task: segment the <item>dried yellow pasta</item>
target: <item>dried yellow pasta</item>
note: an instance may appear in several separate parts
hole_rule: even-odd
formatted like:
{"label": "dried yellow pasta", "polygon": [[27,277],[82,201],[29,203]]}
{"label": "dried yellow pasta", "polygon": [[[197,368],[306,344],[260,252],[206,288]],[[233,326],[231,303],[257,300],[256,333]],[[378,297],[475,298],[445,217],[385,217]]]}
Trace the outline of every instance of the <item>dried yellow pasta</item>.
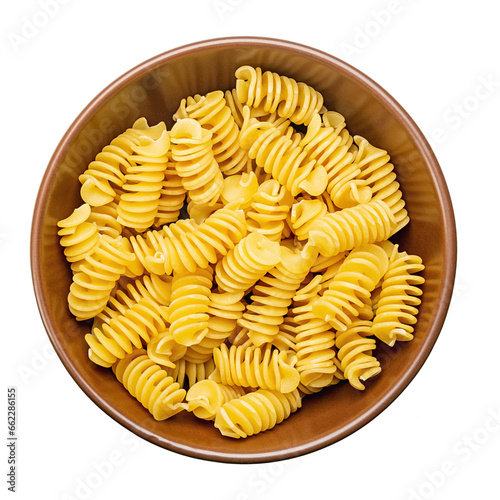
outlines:
{"label": "dried yellow pasta", "polygon": [[424,282],[422,259],[401,249],[389,239],[410,221],[395,166],[386,151],[349,132],[344,115],[324,107],[321,93],[306,84],[269,70],[246,65],[236,69],[234,87],[186,97],[179,104],[170,131],[163,121],[152,126],[142,117],[100,150],[79,178],[82,203],[56,225],[61,247],[72,274],[67,306],[78,321],[89,321],[89,330],[85,337],[90,362],[110,369],[133,396],[159,421],[187,411],[202,420],[209,420],[227,438],[243,438],[271,429],[301,407],[303,398],[343,383],[363,391],[383,376],[375,347],[379,341],[392,346],[398,341],[412,341]]}

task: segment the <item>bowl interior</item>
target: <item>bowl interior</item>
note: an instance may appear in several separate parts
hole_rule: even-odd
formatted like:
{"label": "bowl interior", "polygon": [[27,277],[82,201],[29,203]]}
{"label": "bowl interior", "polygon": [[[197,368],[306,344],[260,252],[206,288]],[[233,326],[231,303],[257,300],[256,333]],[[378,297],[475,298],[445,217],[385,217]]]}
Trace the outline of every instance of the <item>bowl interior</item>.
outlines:
{"label": "bowl interior", "polygon": [[[456,256],[455,229],[452,209],[446,185],[436,159],[419,130],[396,102],[366,76],[333,57],[310,48],[283,41],[252,38],[234,38],[202,42],[167,52],[135,68],[113,83],[94,99],[75,121],[62,140],[49,164],[41,186],[35,209],[32,232],[32,269],[35,291],[41,315],[50,338],[59,356],[72,376],[91,399],[113,418],[137,434],[160,446],[195,457],[232,462],[259,462],[293,457],[315,450],[343,438],[369,421],[389,405],[403,390],[421,367],[437,338],[446,314],[452,291]],[[272,430],[245,440],[226,439],[210,424],[183,413],[163,422],[158,422],[118,383],[110,370],[101,368],[89,361],[84,336],[90,328],[88,323],[77,322],[68,311],[67,302],[71,273],[58,242],[56,223],[81,203],[78,178],[102,147],[127,128],[140,116],[145,116],[151,125],[163,120],[171,128],[172,117],[183,97],[218,89],[231,89],[235,86],[234,70],[244,64],[260,66],[307,83],[324,94],[326,108],[339,111],[345,116],[349,133],[363,135],[373,144],[388,151],[395,166],[412,222],[396,236],[403,250],[422,256],[426,267],[423,299],[413,342],[397,344],[394,348],[377,347],[377,355],[382,365],[382,374],[369,382],[365,391],[356,391],[347,384],[340,384],[304,400],[303,408]]]}

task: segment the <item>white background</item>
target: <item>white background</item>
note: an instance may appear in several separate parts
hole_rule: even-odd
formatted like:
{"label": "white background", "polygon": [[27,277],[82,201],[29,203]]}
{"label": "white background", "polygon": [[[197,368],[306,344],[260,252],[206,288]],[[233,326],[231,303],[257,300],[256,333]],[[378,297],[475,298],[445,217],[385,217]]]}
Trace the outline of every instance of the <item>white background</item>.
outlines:
{"label": "white background", "polygon": [[[7,414],[7,386],[18,386],[18,499],[170,498],[174,497],[236,500],[288,498],[329,498],[390,500],[500,498],[500,423],[498,295],[499,272],[498,229],[500,86],[498,8],[495,0],[365,0],[353,2],[318,0],[196,0],[120,0],[51,0],[50,16],[43,14],[43,0],[8,1],[0,8],[2,68],[1,89],[0,257],[2,332],[2,414]],[[457,220],[459,256],[455,291],[449,314],[439,340],[422,370],[400,397],[376,419],[343,441],[304,457],[269,465],[228,465],[202,461],[174,454],[141,440],[114,422],[84,395],[54,355],[35,305],[29,263],[30,225],[35,198],[45,167],[63,134],[83,107],[106,85],[137,64],[164,51],[194,41],[228,35],[262,35],[304,43],[345,59],[379,83],[404,106],[432,143],[451,191]],[[1,497],[6,492],[7,448],[1,445]],[[7,433],[6,417],[1,418],[0,437]],[[34,21],[40,26],[30,30],[26,26]]]}

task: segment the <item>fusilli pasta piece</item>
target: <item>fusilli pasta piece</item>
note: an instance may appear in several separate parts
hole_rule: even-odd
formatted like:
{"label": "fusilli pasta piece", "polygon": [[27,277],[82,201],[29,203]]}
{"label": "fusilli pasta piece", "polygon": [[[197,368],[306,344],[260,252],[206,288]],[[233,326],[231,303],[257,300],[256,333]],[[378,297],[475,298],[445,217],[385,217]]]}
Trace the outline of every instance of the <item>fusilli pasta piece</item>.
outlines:
{"label": "fusilli pasta piece", "polygon": [[182,181],[183,187],[188,191],[190,199],[197,204],[214,204],[218,201],[223,185],[223,176],[215,159],[212,149],[212,133],[204,128],[194,119],[185,118],[177,121],[172,128],[170,135],[172,143],[172,158],[175,162],[176,170]]}
{"label": "fusilli pasta piece", "polygon": [[138,259],[149,273],[164,274],[180,273],[186,271],[193,272],[197,267],[206,268],[211,264],[215,264],[221,255],[226,255],[227,251],[247,235],[244,212],[231,205],[227,205],[223,208],[217,210],[198,226],[188,220],[180,220],[175,223],[163,227],[161,231],[148,231],[142,236],[131,237],[130,242]]}
{"label": "fusilli pasta piece", "polygon": [[365,305],[363,298],[368,297],[388,269],[388,258],[386,252],[378,246],[372,244],[355,248],[345,259],[324,294],[312,305],[312,312],[316,317],[329,322],[337,330],[344,331],[359,315],[361,310]]}
{"label": "fusilli pasta piece", "polygon": [[248,149],[249,158],[254,159],[257,165],[288,189],[292,195],[296,196],[303,191],[315,196],[322,194],[327,185],[327,174],[325,168],[312,160],[307,160],[307,154],[290,138],[277,127],[269,122],[261,122],[256,119],[249,119],[249,109],[244,109],[246,121],[240,135],[240,146],[244,149]]}
{"label": "fusilli pasta piece", "polygon": [[387,239],[393,232],[396,226],[396,222],[390,209],[385,202],[378,200],[372,200],[368,203],[359,205],[332,213],[328,213],[314,221],[309,228],[309,239],[318,249],[321,255],[329,257],[353,248],[373,243]]}
{"label": "fusilli pasta piece", "polygon": [[335,333],[329,323],[323,319],[317,318],[312,314],[312,306],[319,296],[321,275],[318,275],[298,291],[294,299],[292,312],[294,316],[295,350],[297,354],[297,362],[296,367],[300,374],[301,388],[316,391],[331,384],[336,368],[334,363],[335,353],[333,349],[335,342]]}
{"label": "fusilli pasta piece", "polygon": [[120,237],[114,239],[102,234],[99,238],[99,242],[91,254],[86,256],[83,263],[79,267],[79,271],[73,275],[73,279],[68,297],[68,303],[71,313],[80,321],[93,318],[104,309],[110,297],[112,291],[121,275],[125,273],[126,267],[134,261],[135,257],[126,246],[126,240]]}
{"label": "fusilli pasta piece", "polygon": [[136,398],[153,416],[158,421],[166,420],[184,409],[183,401],[185,397],[186,391],[168,375],[166,371],[149,359],[144,349],[137,349],[113,366],[113,370],[117,378],[132,396]]}
{"label": "fusilli pasta piece", "polygon": [[167,155],[170,145],[169,134],[165,129],[156,141],[148,137],[141,137],[139,145],[132,146],[133,153],[128,157],[130,164],[127,168],[125,179],[119,199],[117,211],[118,215],[117,221],[124,226],[132,228],[140,232],[152,226],[156,218],[164,179],[164,175],[167,165]]}
{"label": "fusilli pasta piece", "polygon": [[263,114],[272,113],[277,111],[280,117],[290,119],[293,123],[308,125],[313,116],[322,110],[324,100],[322,94],[304,83],[298,82],[291,78],[268,71],[262,72],[261,68],[246,65],[239,68],[235,71],[237,97],[240,102],[252,107],[260,109]]}
{"label": "fusilli pasta piece", "polygon": [[248,336],[254,345],[259,346],[266,343],[272,342],[273,338],[279,333],[279,327],[288,311],[296,291],[308,273],[317,256],[317,250],[312,245],[307,245],[300,251],[292,250],[283,245],[281,245],[281,261],[265,275],[252,289],[251,301],[247,306],[242,318],[237,321],[241,327],[248,329]]}
{"label": "fusilli pasta piece", "polygon": [[274,242],[259,233],[250,233],[245,237],[217,263],[215,277],[217,283],[221,291],[236,293],[247,290],[260,279],[281,260],[280,246],[278,242]]}
{"label": "fusilli pasta piece", "polygon": [[191,412],[197,417],[206,420],[214,420],[218,411],[224,404],[245,394],[243,388],[235,386],[229,386],[209,380],[202,380],[191,386],[186,395],[187,410]]}
{"label": "fusilli pasta piece", "polygon": [[237,174],[245,168],[248,160],[247,153],[239,147],[239,135],[240,129],[234,119],[231,109],[227,104],[223,92],[219,90],[208,93],[204,96],[194,96],[194,98],[183,99],[181,103],[179,112],[174,115],[174,120],[179,117],[190,118],[197,120],[203,128],[212,133],[212,150],[216,161],[222,173],[229,175]]}
{"label": "fusilli pasta piece", "polygon": [[219,348],[214,349],[214,355],[215,371],[210,375],[210,379],[227,385],[275,390],[285,393],[291,392],[298,386],[300,379],[299,373],[294,367],[296,360],[293,352],[279,351],[269,343],[261,347],[251,346],[233,346],[229,348],[223,343]]}
{"label": "fusilli pasta piece", "polygon": [[215,419],[215,427],[225,436],[235,438],[244,438],[270,429],[287,418],[301,407],[302,399],[297,389],[289,393],[285,394],[275,391],[259,389],[224,404],[217,413]]}
{"label": "fusilli pasta piece", "polygon": [[336,342],[338,350],[338,355],[344,376],[354,388],[361,390],[365,389],[363,382],[377,375],[381,372],[380,362],[372,355],[372,351],[375,349],[376,345],[375,339],[369,338],[372,334],[372,323],[369,321],[355,321],[344,331],[337,334]]}
{"label": "fusilli pasta piece", "polygon": [[94,250],[99,243],[99,230],[96,224],[88,221],[91,214],[91,207],[85,203],[74,210],[70,216],[58,222],[58,225],[61,229],[57,232],[60,237],[60,243],[64,248],[64,254],[68,262],[80,262],[87,256],[92,254]]}
{"label": "fusilli pasta piece", "polygon": [[132,304],[130,308],[125,309],[122,314],[114,315],[109,321],[105,320],[101,323],[95,323],[92,328],[91,333],[85,335],[85,340],[89,347],[89,358],[95,363],[104,367],[109,367],[119,359],[123,358],[134,350],[140,348],[166,329],[167,308],[150,299],[144,298]]}
{"label": "fusilli pasta piece", "polygon": [[213,269],[210,267],[206,269],[198,269],[191,273],[175,274],[172,283],[172,288],[171,303],[168,310],[168,316],[170,324],[170,332],[174,340],[182,345],[189,346],[199,343],[208,332],[208,322],[209,318],[208,313],[213,275]]}
{"label": "fusilli pasta piece", "polygon": [[413,339],[413,326],[416,322],[416,317],[421,300],[422,291],[420,287],[426,280],[421,276],[415,275],[426,267],[422,264],[422,259],[415,255],[409,255],[405,252],[400,252],[396,244],[390,260],[388,269],[382,280],[380,293],[378,297],[376,312],[373,321],[373,335],[392,347],[396,341],[408,341]]}
{"label": "fusilli pasta piece", "polygon": [[402,195],[399,184],[396,180],[396,174],[394,171],[394,166],[390,161],[390,157],[385,150],[376,147],[371,144],[364,138],[360,136],[355,136],[354,140],[359,149],[355,162],[360,172],[357,177],[366,182],[373,194],[373,198],[385,201],[394,215],[396,222],[396,227],[394,232],[397,232],[409,222],[409,218]]}
{"label": "fusilli pasta piece", "polygon": [[271,179],[262,183],[253,197],[251,205],[249,209],[246,213],[247,221],[247,225],[249,232],[258,232],[266,236],[273,241],[280,241],[282,237],[286,220],[294,199],[284,186],[274,179]]}

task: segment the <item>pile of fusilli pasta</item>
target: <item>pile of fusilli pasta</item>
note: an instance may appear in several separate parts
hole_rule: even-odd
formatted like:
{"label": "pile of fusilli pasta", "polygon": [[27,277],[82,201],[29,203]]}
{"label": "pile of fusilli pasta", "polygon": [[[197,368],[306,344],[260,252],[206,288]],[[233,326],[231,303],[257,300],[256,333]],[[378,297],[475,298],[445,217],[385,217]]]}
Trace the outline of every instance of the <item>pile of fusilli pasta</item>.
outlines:
{"label": "pile of fusilli pasta", "polygon": [[310,86],[262,69],[245,66],[237,68],[235,89],[224,92],[219,90],[181,100],[170,131],[163,122],[151,127],[143,117],[104,147],[80,177],[82,205],[58,224],[60,241],[73,273],[67,304],[78,321],[93,320],[86,338],[92,362],[112,369],[120,383],[160,421],[185,410],[204,420],[212,420],[223,435],[239,439],[271,428],[301,407],[303,397],[345,380],[359,390],[382,369],[373,352],[378,341],[388,344],[412,340],[424,278],[416,274],[425,269],[420,258],[402,251],[388,239],[410,221],[389,155],[360,136],[350,136],[343,115],[325,109],[322,95]]}

